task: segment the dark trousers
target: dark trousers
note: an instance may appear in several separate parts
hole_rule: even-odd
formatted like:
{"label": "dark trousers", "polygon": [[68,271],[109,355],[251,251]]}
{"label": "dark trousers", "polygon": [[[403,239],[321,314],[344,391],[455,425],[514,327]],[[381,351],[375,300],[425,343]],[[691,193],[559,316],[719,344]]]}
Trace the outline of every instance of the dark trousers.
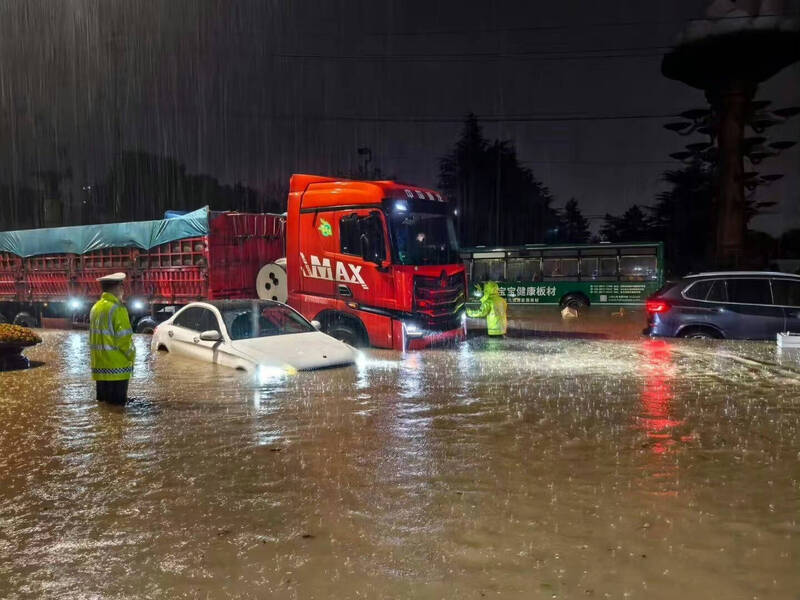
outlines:
{"label": "dark trousers", "polygon": [[127,399],[127,393],[129,380],[123,380],[119,381],[97,381],[97,400],[100,402],[106,402],[114,404],[124,404]]}

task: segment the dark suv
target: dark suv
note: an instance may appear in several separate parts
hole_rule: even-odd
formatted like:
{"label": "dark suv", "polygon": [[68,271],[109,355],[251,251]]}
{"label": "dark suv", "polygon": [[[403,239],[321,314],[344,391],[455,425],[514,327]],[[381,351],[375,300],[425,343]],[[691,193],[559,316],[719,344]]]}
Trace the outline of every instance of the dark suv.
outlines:
{"label": "dark suv", "polygon": [[783,331],[800,332],[800,275],[768,272],[713,272],[688,276],[664,286],[647,300],[648,326],[643,333],[653,336],[698,338],[761,339],[775,339],[776,333]]}

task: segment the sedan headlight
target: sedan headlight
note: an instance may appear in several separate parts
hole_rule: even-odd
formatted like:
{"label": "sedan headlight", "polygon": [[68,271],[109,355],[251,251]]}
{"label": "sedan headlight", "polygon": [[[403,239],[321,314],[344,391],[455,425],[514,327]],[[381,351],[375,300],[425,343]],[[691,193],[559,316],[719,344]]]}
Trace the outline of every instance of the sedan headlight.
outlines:
{"label": "sedan headlight", "polygon": [[259,365],[257,369],[257,374],[259,383],[265,383],[283,378],[290,375],[295,375],[298,371],[290,365],[277,366],[271,365]]}

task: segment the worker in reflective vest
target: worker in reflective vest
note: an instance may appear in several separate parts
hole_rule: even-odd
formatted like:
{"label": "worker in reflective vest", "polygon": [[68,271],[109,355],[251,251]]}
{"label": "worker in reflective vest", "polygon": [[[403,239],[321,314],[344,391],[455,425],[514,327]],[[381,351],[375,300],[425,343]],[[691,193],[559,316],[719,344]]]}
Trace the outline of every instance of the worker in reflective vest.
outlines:
{"label": "worker in reflective vest", "polygon": [[480,302],[480,308],[476,310],[467,309],[467,316],[471,318],[486,318],[488,332],[489,336],[504,336],[507,331],[507,303],[505,299],[500,296],[498,284],[492,281],[487,281],[483,286],[483,291]]}
{"label": "worker in reflective vest", "polygon": [[126,401],[128,385],[133,369],[135,354],[132,338],[132,330],[127,309],[123,304],[124,292],[123,284],[125,277],[125,273],[117,273],[98,278],[103,292],[101,298],[92,308],[90,315],[90,347],[92,375],[97,385],[97,400],[121,404]]}

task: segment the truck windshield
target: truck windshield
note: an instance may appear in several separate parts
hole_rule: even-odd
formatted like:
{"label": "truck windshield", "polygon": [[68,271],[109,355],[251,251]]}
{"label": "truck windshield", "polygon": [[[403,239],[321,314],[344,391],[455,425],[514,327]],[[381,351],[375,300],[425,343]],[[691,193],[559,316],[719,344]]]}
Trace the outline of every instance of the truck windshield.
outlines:
{"label": "truck windshield", "polygon": [[454,227],[451,219],[447,215],[441,214],[410,212],[394,212],[389,218],[394,253],[399,264],[408,265],[437,265],[452,264],[458,261],[458,249]]}

